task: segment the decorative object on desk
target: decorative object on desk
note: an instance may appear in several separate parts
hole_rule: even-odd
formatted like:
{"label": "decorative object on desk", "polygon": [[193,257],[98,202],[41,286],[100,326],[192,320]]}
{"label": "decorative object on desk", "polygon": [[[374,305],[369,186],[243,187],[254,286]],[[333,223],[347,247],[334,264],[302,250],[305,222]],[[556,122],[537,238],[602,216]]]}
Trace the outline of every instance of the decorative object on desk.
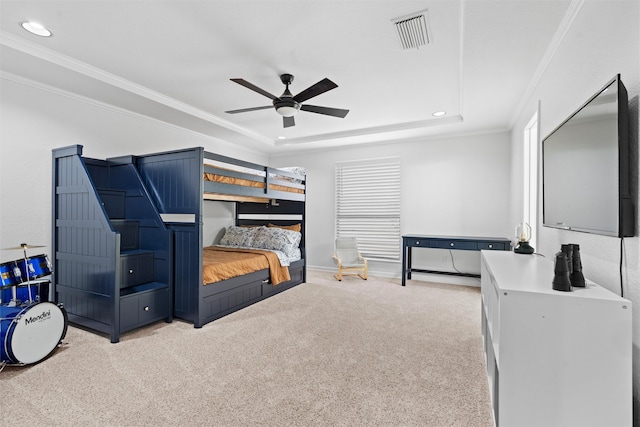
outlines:
{"label": "decorative object on desk", "polygon": [[518,241],[514,249],[514,253],[525,254],[534,254],[534,249],[529,243],[531,236],[531,227],[526,223],[520,223],[516,228],[516,238]]}
{"label": "decorative object on desk", "polygon": [[582,272],[582,268],[580,252],[580,248],[579,244],[571,244],[572,248],[572,263],[570,275],[571,282],[572,286],[577,287],[586,287],[584,276]]}
{"label": "decorative object on desk", "polygon": [[553,289],[559,291],[572,291],[571,281],[570,277],[569,268],[567,260],[567,256],[563,251],[556,253],[555,262],[553,284]]}

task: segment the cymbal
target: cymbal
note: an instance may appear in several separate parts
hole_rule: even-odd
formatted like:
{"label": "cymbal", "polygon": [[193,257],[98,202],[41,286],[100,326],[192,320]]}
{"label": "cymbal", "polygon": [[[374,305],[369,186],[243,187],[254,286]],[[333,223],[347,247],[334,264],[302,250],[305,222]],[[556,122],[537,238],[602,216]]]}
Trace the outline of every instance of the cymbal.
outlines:
{"label": "cymbal", "polygon": [[29,245],[26,243],[21,243],[19,246],[4,248],[6,250],[17,250],[22,249],[41,248],[46,246],[40,245]]}

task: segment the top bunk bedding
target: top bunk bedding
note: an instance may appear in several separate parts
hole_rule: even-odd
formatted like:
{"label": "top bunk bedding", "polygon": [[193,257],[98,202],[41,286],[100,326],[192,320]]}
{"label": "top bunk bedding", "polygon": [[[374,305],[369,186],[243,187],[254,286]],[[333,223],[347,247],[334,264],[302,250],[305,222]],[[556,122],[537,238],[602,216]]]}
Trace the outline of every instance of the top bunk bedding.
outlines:
{"label": "top bunk bedding", "polygon": [[306,183],[306,171],[302,168],[296,167],[276,169],[234,159],[212,153],[204,152],[204,172],[203,176],[204,186],[203,198],[207,200],[225,200],[258,202],[263,203],[273,199],[279,199],[301,201],[305,201]]}

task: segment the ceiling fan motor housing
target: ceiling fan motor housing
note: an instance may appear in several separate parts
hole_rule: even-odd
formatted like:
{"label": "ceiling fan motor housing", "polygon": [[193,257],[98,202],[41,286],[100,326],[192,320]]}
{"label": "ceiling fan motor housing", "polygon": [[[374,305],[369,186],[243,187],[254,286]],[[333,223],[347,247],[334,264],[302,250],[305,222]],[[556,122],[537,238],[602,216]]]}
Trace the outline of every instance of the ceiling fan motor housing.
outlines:
{"label": "ceiling fan motor housing", "polygon": [[300,104],[291,98],[284,97],[273,101],[273,104],[277,112],[281,115],[285,117],[292,117],[297,113],[300,108]]}

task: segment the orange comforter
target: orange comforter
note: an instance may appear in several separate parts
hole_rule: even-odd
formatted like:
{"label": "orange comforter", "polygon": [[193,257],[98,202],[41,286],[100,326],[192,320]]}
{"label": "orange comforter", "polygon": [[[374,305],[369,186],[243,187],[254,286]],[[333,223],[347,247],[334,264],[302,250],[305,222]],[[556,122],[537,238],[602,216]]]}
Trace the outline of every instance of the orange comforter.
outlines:
{"label": "orange comforter", "polygon": [[276,254],[272,252],[254,249],[227,248],[215,247],[205,247],[203,250],[203,284],[205,285],[243,275],[264,269],[269,268],[270,272],[270,281],[274,285],[290,280],[289,268],[281,266],[280,262]]}

